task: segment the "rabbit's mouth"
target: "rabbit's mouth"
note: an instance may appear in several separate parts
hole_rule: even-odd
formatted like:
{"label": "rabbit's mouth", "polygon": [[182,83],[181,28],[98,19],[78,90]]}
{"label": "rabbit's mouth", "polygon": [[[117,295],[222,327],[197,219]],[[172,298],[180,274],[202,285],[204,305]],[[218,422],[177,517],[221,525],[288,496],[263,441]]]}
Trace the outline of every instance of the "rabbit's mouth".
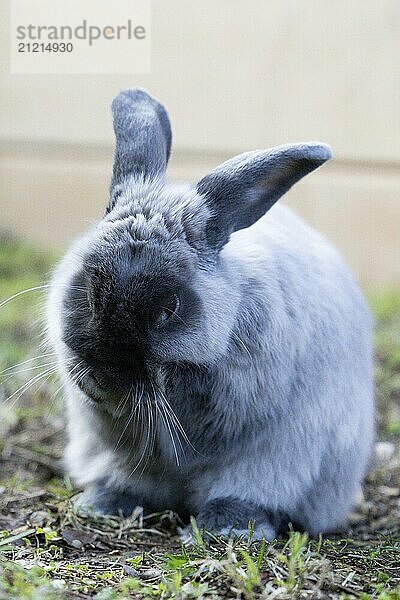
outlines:
{"label": "rabbit's mouth", "polygon": [[130,400],[143,393],[145,382],[144,373],[139,377],[132,374],[128,369],[124,369],[122,365],[118,369],[112,364],[105,365],[101,364],[91,364],[87,361],[75,357],[75,366],[70,372],[80,370],[76,377],[73,372],[70,379],[84,394],[88,400],[97,407],[110,413],[114,416],[121,416],[129,411]]}
{"label": "rabbit's mouth", "polygon": [[118,388],[110,384],[105,377],[100,378],[100,376],[92,370],[89,366],[84,369],[82,375],[74,379],[74,382],[90,401],[99,406],[104,406],[110,409],[114,412],[115,407],[121,406],[121,401],[126,393],[118,385]]}

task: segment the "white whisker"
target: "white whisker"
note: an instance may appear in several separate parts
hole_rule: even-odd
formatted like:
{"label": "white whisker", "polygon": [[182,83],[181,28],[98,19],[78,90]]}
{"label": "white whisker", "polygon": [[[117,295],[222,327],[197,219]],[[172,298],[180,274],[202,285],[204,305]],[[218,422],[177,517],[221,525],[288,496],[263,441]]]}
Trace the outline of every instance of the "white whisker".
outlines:
{"label": "white whisker", "polygon": [[177,429],[180,433],[185,441],[192,449],[192,450],[198,454],[200,454],[199,452],[193,445],[190,441],[183,427],[178,418],[167,399],[160,388],[157,390],[160,394],[165,404],[169,411],[170,415],[174,422]]}
{"label": "white whisker", "polygon": [[[160,414],[167,429],[172,443],[175,457],[176,463],[179,468],[180,462],[178,453],[173,432],[170,425],[174,426],[170,420],[170,416],[164,405],[162,401],[158,404],[155,405],[159,407]],[[181,452],[184,452],[178,435],[178,441],[180,445]]]}
{"label": "white whisker", "polygon": [[27,390],[43,378],[51,375],[56,372],[56,368],[52,367],[37,375],[32,378],[27,382],[21,386],[7,398],[4,402],[8,402],[17,395],[12,405],[14,405]]}
{"label": "white whisker", "polygon": [[41,285],[39,286],[35,286],[21,291],[14,294],[8,298],[0,302],[0,308],[8,303],[15,298],[16,298],[27,293],[34,291],[45,289],[49,287],[49,285]]}
{"label": "white whisker", "polygon": [[6,374],[6,376],[2,377],[0,381],[3,385],[6,383],[15,376],[25,372],[28,372],[40,369],[42,369],[45,367],[54,366],[58,364],[58,361],[53,361],[51,362],[45,363],[40,365],[36,365],[36,366],[23,369]]}
{"label": "white whisker", "polygon": [[244,349],[250,358],[252,359],[252,356],[249,350],[241,338],[233,331],[232,330],[231,334],[239,343]]}
{"label": "white whisker", "polygon": [[[135,473],[143,461],[146,454],[150,437],[150,432],[149,423],[148,423],[146,439],[145,444],[138,462],[137,463],[129,475],[129,478]],[[144,396],[146,407],[148,411],[149,406],[148,403],[149,402],[146,396]],[[143,473],[144,469],[143,468],[139,476],[140,478]],[[144,404],[141,403],[139,406],[144,408]],[[143,430],[143,428],[141,428],[141,433]]]}
{"label": "white whisker", "polygon": [[65,287],[68,289],[76,289],[84,292],[88,292],[85,288],[77,286],[73,286],[66,284],[55,284],[52,283],[48,284],[43,284],[38,286],[34,286],[18,292],[0,302],[0,308],[10,302],[14,299],[19,297],[23,295],[34,291],[38,291],[55,287]]}
{"label": "white whisker", "polygon": [[48,352],[50,353],[45,353],[32,358],[28,359],[4,369],[0,373],[0,375],[13,369],[38,359],[47,357],[51,356],[55,356],[55,352]]}

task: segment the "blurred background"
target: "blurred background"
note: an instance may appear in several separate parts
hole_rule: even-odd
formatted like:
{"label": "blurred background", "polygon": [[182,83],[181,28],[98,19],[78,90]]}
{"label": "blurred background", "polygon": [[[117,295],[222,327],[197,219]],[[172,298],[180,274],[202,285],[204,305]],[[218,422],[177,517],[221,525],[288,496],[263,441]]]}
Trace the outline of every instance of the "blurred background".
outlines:
{"label": "blurred background", "polygon": [[378,3],[367,0],[338,0],[333,3],[309,0],[298,3],[287,0],[217,0],[152,0],[152,69],[150,75],[12,75],[8,73],[8,2],[0,3],[0,21],[3,26],[0,116],[1,163],[0,227],[37,244],[41,248],[62,248],[92,220],[101,216],[106,203],[113,148],[113,140],[109,104],[122,87],[143,86],[167,105],[171,118],[174,138],[169,174],[171,179],[197,179],[214,166],[235,153],[290,142],[318,139],[332,144],[335,160],[302,182],[284,199],[336,242],[366,289],[397,287],[400,283],[400,65],[400,3],[396,0],[383,0]]}

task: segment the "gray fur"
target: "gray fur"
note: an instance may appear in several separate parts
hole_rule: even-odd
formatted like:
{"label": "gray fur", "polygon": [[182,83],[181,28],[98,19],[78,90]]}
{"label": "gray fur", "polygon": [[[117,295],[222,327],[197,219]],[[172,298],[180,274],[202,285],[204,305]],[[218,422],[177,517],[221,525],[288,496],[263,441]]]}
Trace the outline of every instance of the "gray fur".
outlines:
{"label": "gray fur", "polygon": [[112,196],[115,191],[115,186],[123,182],[124,178],[133,174],[153,178],[165,171],[170,153],[172,135],[168,116],[162,105],[152,98],[145,91],[138,89],[131,89],[123,91],[115,98],[112,104],[113,122],[116,139],[116,145],[111,190]]}
{"label": "gray fur", "polygon": [[[331,156],[328,147],[317,143],[284,146],[231,159],[206,177],[196,187],[167,185],[164,178],[168,152],[166,112],[153,98],[140,91],[140,110],[137,114],[136,91],[128,91],[113,102],[117,131],[116,165],[113,171],[118,191],[104,219],[71,247],[55,272],[48,304],[48,336],[60,359],[60,373],[65,384],[69,435],[65,465],[76,483],[85,488],[83,502],[100,511],[130,510],[139,501],[148,511],[174,509],[186,516],[192,514],[214,531],[245,530],[249,517],[256,522],[256,535],[271,538],[289,521],[315,535],[342,525],[367,468],[374,432],[371,320],[366,304],[347,267],[329,243],[284,206],[271,206],[295,182]],[[181,294],[180,311],[161,327],[157,319],[163,303],[176,301],[167,290]],[[153,124],[151,148],[144,137],[142,115]],[[74,379],[86,366],[89,370],[79,387]]]}
{"label": "gray fur", "polygon": [[208,243],[219,250],[225,245],[233,232],[250,226],[263,216],[290,187],[307,174],[331,158],[331,151],[328,145],[316,143],[289,144],[262,151],[247,152],[228,160],[202,179],[197,186],[199,193],[206,196],[213,209],[213,218],[208,221],[206,232]]}

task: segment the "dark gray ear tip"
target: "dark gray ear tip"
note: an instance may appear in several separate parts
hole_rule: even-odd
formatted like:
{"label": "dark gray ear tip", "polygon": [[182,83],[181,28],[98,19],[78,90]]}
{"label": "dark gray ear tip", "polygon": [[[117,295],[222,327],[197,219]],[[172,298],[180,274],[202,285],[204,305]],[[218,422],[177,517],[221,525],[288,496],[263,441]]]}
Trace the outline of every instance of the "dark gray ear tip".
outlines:
{"label": "dark gray ear tip", "polygon": [[113,113],[121,109],[127,109],[134,110],[141,106],[145,106],[147,105],[153,107],[159,103],[149,94],[144,90],[140,88],[132,88],[121,91],[113,100],[112,103],[112,109]]}
{"label": "dark gray ear tip", "polygon": [[319,142],[312,142],[304,144],[306,151],[306,156],[311,160],[322,163],[326,161],[331,159],[333,155],[331,147],[327,144]]}
{"label": "dark gray ear tip", "polygon": [[114,127],[116,134],[125,135],[130,134],[130,128],[135,125],[140,121],[145,122],[154,122],[158,121],[161,126],[165,140],[166,145],[167,161],[169,157],[172,137],[171,128],[167,111],[162,104],[147,92],[140,88],[130,88],[120,92],[114,99],[111,106],[112,110]]}
{"label": "dark gray ear tip", "polygon": [[309,142],[291,143],[275,147],[266,152],[272,157],[277,157],[290,160],[299,161],[305,165],[308,163],[311,170],[316,168],[332,158],[332,148],[327,144],[316,141]]}

